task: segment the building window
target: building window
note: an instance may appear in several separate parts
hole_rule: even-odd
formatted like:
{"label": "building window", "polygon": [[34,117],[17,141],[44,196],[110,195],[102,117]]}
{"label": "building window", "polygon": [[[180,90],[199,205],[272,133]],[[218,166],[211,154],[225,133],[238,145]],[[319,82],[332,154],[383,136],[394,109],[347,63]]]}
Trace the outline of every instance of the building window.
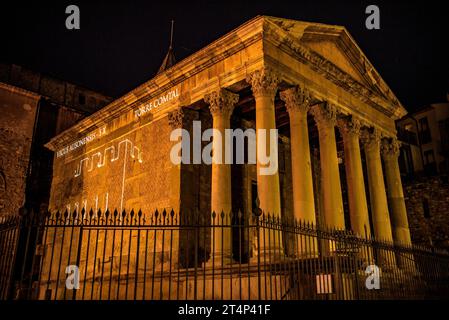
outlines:
{"label": "building window", "polygon": [[424,168],[427,174],[435,174],[437,171],[434,153],[433,150],[428,150],[424,152]]}
{"label": "building window", "polygon": [[422,117],[424,118],[419,119],[420,131],[420,135],[422,145],[423,144],[430,143],[431,141],[431,135],[427,117]]}
{"label": "building window", "polygon": [[428,150],[424,152],[425,164],[431,164],[435,162],[433,150]]}
{"label": "building window", "polygon": [[411,152],[411,148],[410,145],[403,145],[400,150],[399,161],[400,171],[402,175],[408,178],[412,177],[414,173],[414,169],[413,160]]}
{"label": "building window", "polygon": [[86,103],[86,99],[84,94],[80,93],[79,93],[78,97],[78,101],[80,105],[84,105]]}
{"label": "building window", "polygon": [[441,142],[441,154],[446,158],[446,162],[449,158],[449,118],[444,120],[439,121],[440,138]]}
{"label": "building window", "polygon": [[427,198],[424,198],[422,203],[423,207],[423,210],[424,216],[427,220],[428,219],[431,217],[430,210],[429,202]]}

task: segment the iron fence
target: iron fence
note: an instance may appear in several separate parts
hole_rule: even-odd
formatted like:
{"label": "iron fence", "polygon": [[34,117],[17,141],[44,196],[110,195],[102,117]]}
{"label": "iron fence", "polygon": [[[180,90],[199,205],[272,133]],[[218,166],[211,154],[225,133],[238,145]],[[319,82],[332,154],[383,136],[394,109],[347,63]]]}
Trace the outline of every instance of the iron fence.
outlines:
{"label": "iron fence", "polygon": [[17,216],[0,216],[0,299],[6,299],[10,288],[12,275],[13,271],[13,261],[15,261],[15,255],[17,250],[16,246],[18,242],[18,237],[21,218]]}
{"label": "iron fence", "polygon": [[235,299],[239,300],[282,299],[318,299],[322,300],[347,299],[412,299],[447,298],[449,293],[449,255],[420,246],[403,246],[354,235],[347,231],[320,228],[300,221],[282,219],[268,215],[247,215],[240,213],[203,215],[197,212],[179,213],[164,210],[151,213],[116,211],[59,213],[60,212],[4,218],[0,223],[0,276],[1,299],[80,300],[165,300]]}

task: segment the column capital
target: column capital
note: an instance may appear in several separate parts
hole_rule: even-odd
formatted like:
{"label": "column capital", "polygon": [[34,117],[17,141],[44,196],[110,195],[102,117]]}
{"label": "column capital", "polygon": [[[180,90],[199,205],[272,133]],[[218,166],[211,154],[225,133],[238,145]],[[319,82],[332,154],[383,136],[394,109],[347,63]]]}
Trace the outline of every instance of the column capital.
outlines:
{"label": "column capital", "polygon": [[355,118],[352,114],[351,116],[339,117],[338,117],[337,121],[337,125],[341,133],[342,133],[343,137],[351,135],[361,136],[362,121],[356,117]]}
{"label": "column capital", "polygon": [[399,157],[401,143],[394,137],[390,137],[392,138],[386,138],[381,141],[381,152],[384,159],[394,159]]}
{"label": "column capital", "polygon": [[303,113],[307,113],[310,108],[310,105],[312,100],[310,92],[307,89],[300,86],[297,86],[290,88],[281,92],[280,95],[281,100],[285,102],[286,109],[290,113],[293,111],[299,111]]}
{"label": "column capital", "polygon": [[183,120],[184,116],[184,112],[181,107],[177,109],[168,113],[168,121],[170,126],[174,129],[178,128],[182,128]]}
{"label": "column capital", "polygon": [[370,128],[366,128],[362,130],[361,139],[362,145],[366,148],[372,147],[375,146],[380,146],[380,142],[382,138],[382,134],[379,130],[379,129],[378,129],[374,127]]}
{"label": "column capital", "polygon": [[311,107],[310,111],[312,115],[313,115],[319,130],[321,126],[322,127],[334,126],[336,125],[337,117],[337,110],[336,106],[328,102],[320,104]]}
{"label": "column capital", "polygon": [[168,122],[172,129],[183,128],[190,125],[194,120],[198,120],[198,113],[194,110],[182,107],[180,107],[168,113]]}
{"label": "column capital", "polygon": [[205,95],[204,101],[209,104],[209,108],[211,113],[213,117],[220,116],[224,116],[230,118],[235,105],[239,99],[239,95],[222,88]]}
{"label": "column capital", "polygon": [[264,67],[251,73],[247,75],[246,81],[251,84],[253,94],[256,98],[260,96],[268,96],[274,99],[276,93],[278,88],[278,84],[280,83],[280,78],[279,74],[274,71],[270,68]]}

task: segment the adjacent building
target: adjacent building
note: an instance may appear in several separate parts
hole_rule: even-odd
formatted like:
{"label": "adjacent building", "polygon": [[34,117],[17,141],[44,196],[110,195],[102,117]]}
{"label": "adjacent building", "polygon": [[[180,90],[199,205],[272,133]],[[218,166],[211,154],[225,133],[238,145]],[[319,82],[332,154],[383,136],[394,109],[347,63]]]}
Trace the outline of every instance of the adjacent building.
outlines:
{"label": "adjacent building", "polygon": [[98,110],[112,100],[109,97],[83,87],[12,64],[0,64],[0,108],[2,114],[0,121],[0,215],[13,215],[19,213],[19,209],[25,206],[33,210],[45,209],[48,205],[52,172],[53,154],[43,146],[49,139],[62,132],[80,120]]}
{"label": "adjacent building", "polygon": [[449,249],[449,185],[448,181],[449,147],[449,97],[447,102],[431,104],[397,121],[398,137],[402,144],[400,157],[401,171],[406,197],[406,202],[413,242]]}
{"label": "adjacent building", "polygon": [[[297,21],[259,15],[194,54],[159,73],[155,77],[54,137],[46,146],[54,152],[53,173],[49,208],[52,212],[102,210],[141,210],[145,212],[164,209],[180,211],[209,220],[211,212],[227,212],[240,210],[248,220],[255,207],[276,217],[293,218],[330,228],[351,230],[356,234],[410,245],[410,236],[398,162],[399,150],[395,121],[405,116],[407,112],[344,27]],[[194,136],[208,128],[213,128],[224,134],[226,129],[278,129],[279,140],[266,144],[277,150],[278,170],[268,175],[261,174],[262,162],[241,164],[192,162],[188,163],[173,163],[170,154],[179,141],[172,139],[173,130],[182,129]],[[231,234],[223,234],[214,239],[225,249],[209,254],[228,261],[232,255]],[[211,142],[209,137],[196,146],[202,150]],[[213,148],[226,148],[215,139]],[[194,128],[197,121],[202,125],[199,132]]]}

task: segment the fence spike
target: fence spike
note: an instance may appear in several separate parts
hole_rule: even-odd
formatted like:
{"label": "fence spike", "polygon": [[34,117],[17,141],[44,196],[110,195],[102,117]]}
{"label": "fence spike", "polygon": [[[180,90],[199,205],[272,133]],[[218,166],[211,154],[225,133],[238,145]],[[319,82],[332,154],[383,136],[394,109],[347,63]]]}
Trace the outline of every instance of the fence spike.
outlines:
{"label": "fence spike", "polygon": [[78,210],[76,209],[74,209],[71,215],[71,218],[74,219],[78,216]]}

